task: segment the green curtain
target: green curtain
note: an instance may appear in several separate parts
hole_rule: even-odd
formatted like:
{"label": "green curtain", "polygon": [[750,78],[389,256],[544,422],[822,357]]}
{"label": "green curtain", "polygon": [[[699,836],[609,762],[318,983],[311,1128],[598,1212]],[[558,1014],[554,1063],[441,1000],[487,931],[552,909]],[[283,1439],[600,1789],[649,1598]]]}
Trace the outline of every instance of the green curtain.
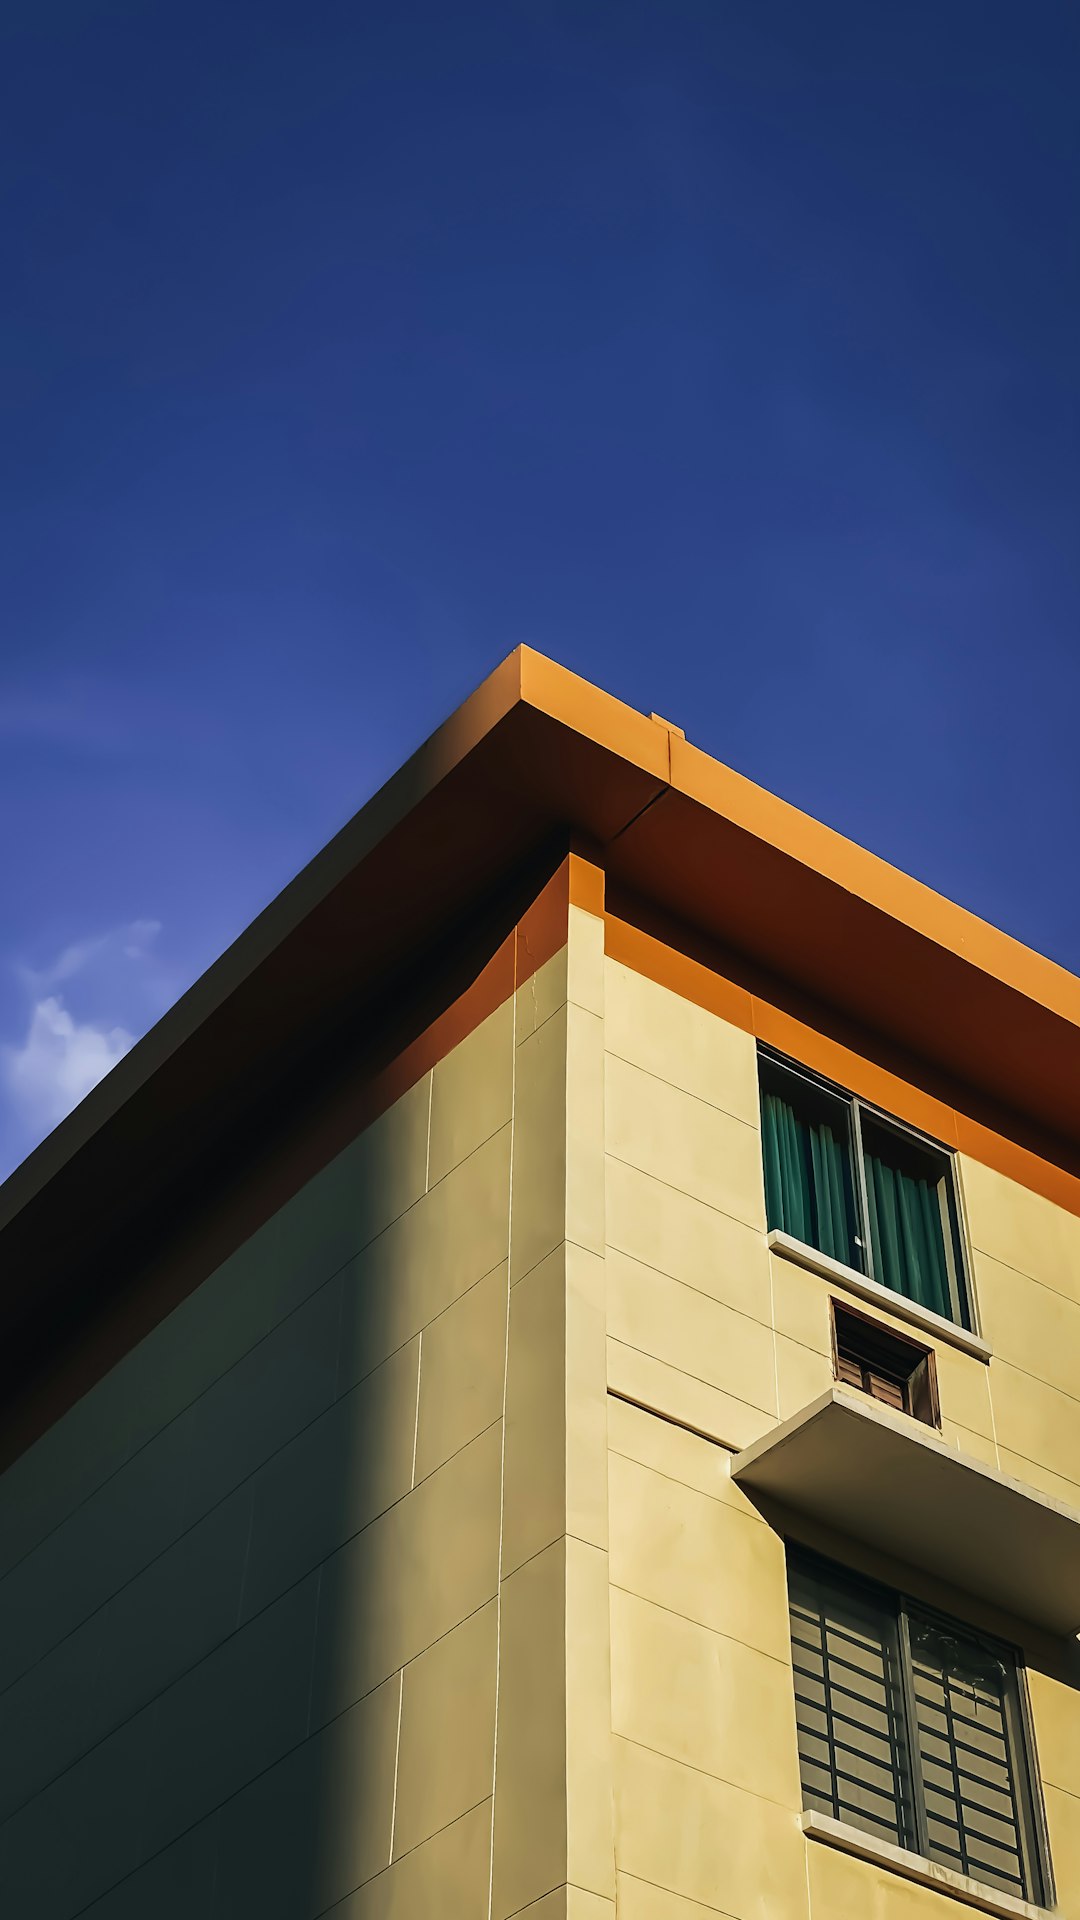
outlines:
{"label": "green curtain", "polygon": [[813,1123],[799,1116],[793,1107],[778,1094],[766,1092],[762,1100],[763,1149],[768,1228],[782,1230],[845,1264],[858,1266],[849,1156],[846,1141],[824,1121]]}
{"label": "green curtain", "polygon": [[918,1178],[900,1171],[867,1150],[864,1156],[870,1229],[875,1275],[882,1283],[939,1314],[952,1318],[945,1238],[936,1180]]}

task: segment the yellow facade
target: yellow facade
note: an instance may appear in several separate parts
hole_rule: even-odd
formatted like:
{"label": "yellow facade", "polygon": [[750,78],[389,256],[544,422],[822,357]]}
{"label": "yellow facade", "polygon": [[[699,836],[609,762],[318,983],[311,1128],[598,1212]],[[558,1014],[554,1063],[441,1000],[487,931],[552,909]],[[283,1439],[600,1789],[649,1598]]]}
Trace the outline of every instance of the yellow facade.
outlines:
{"label": "yellow facade", "polygon": [[[830,1299],[910,1335],[910,1321],[768,1244],[755,1041],[750,1032],[606,952],[603,914],[572,903],[556,952],[485,1013],[0,1476],[0,1912],[25,1920],[422,1920],[959,1920],[962,1913],[1035,1911],[866,1845],[853,1849],[806,1830],[797,1745],[783,1522],[732,1480],[732,1459],[833,1386]],[[965,1152],[958,1176],[979,1338],[922,1330],[936,1361],[944,1444],[1012,1479],[1080,1509],[1080,1218]],[[804,1523],[796,1537],[1021,1648],[1058,1912],[1080,1920],[1080,1671],[1076,1641],[1060,1640],[860,1543]]]}

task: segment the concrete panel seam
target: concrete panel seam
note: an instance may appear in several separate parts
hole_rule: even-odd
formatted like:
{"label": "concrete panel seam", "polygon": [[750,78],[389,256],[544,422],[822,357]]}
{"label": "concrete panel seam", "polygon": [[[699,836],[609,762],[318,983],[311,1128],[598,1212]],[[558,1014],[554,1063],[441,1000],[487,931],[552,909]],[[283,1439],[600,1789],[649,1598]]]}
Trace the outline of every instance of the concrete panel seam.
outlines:
{"label": "concrete panel seam", "polygon": [[[775,1419],[775,1409],[762,1407],[756,1403],[730,1393],[727,1389],[718,1386],[715,1382],[676,1366],[672,1362],[665,1361],[660,1362],[671,1371],[705,1386],[733,1401],[771,1419]],[[646,1358],[656,1360],[658,1356],[619,1336],[609,1335],[615,1344],[631,1352],[638,1353]]]}
{"label": "concrete panel seam", "polygon": [[[650,1595],[641,1594],[615,1580],[610,1581],[612,1591],[626,1594],[629,1598],[697,1628],[716,1639],[729,1642],[774,1663],[788,1675],[791,1671],[791,1662],[763,1648],[711,1626],[695,1617],[658,1601]],[[664,1753],[659,1749],[652,1749],[633,1735],[617,1735],[658,1754],[662,1757],[674,1759],[678,1756]],[[691,1768],[695,1771],[708,1773],[708,1769]],[[756,1790],[740,1787],[739,1791],[752,1792]],[[723,1776],[710,1775],[709,1777],[723,1778]],[[691,1767],[692,1763],[679,1761]],[[738,1783],[724,1781],[733,1786]],[[769,1796],[757,1795],[763,1799]]]}

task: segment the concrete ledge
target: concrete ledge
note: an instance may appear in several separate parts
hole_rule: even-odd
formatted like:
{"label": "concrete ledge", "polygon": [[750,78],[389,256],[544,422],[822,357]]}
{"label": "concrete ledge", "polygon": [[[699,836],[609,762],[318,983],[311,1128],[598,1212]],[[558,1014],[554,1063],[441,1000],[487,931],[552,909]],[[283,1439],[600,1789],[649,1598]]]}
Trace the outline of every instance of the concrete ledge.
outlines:
{"label": "concrete ledge", "polygon": [[848,1388],[836,1385],[792,1417],[746,1447],[732,1460],[732,1478],[745,1489],[767,1496],[1055,1634],[1070,1635],[1080,1630],[1080,1512],[948,1446],[919,1422]]}
{"label": "concrete ledge", "polygon": [[1009,1895],[937,1864],[918,1854],[894,1845],[816,1811],[807,1811],[801,1817],[801,1826],[808,1839],[827,1844],[889,1870],[920,1885],[936,1888],[951,1898],[1007,1920],[1052,1920],[1049,1910]]}
{"label": "concrete ledge", "polygon": [[922,1330],[933,1339],[949,1344],[988,1363],[993,1350],[989,1342],[954,1322],[911,1300],[854,1269],[820,1252],[781,1230],[771,1230],[767,1237],[768,1250],[818,1275],[831,1284],[874,1304],[884,1311]]}

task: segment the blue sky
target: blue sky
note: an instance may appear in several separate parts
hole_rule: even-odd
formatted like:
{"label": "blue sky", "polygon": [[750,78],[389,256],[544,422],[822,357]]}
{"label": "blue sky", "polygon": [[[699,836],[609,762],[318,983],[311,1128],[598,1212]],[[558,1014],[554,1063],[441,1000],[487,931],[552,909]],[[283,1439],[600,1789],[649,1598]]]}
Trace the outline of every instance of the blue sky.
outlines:
{"label": "blue sky", "polygon": [[9,1169],[502,655],[525,640],[685,729],[695,742],[1078,971],[1080,834],[1080,13],[1066,0],[916,0],[891,8],[826,0],[550,0],[134,4],[12,0],[0,25],[0,1172]]}

